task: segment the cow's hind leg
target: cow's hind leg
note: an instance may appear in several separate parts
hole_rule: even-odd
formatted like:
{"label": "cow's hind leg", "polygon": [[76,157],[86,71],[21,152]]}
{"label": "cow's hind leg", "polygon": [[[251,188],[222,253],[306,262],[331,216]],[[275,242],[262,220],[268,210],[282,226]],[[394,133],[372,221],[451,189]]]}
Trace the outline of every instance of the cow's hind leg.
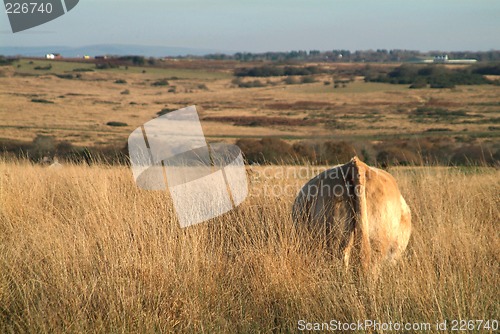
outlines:
{"label": "cow's hind leg", "polygon": [[345,267],[346,271],[347,269],[348,271],[351,254],[351,253],[354,243],[354,234],[351,230],[351,232],[348,232],[347,240],[346,244],[342,247],[341,251],[343,260]]}

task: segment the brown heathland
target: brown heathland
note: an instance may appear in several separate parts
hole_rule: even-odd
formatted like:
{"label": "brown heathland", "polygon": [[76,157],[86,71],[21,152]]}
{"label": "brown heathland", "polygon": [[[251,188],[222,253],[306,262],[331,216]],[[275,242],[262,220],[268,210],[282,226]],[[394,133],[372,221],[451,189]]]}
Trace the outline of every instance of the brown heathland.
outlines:
{"label": "brown heathland", "polygon": [[236,210],[212,221],[180,230],[166,193],[141,191],[135,187],[130,171],[125,167],[67,165],[58,171],[24,163],[0,162],[0,332],[7,332],[187,332],[247,332],[296,331],[300,318],[310,322],[327,322],[334,319],[344,322],[371,319],[435,324],[436,320],[461,318],[480,319],[499,319],[499,270],[499,172],[493,169],[482,169],[474,173],[445,168],[401,168],[392,170],[412,211],[414,229],[407,253],[399,265],[385,270],[376,286],[369,286],[345,271],[340,260],[333,260],[322,239],[314,238],[303,229],[295,229],[291,219],[291,205],[297,190],[309,178],[311,171],[297,172],[297,167],[258,167],[252,172],[251,196]]}

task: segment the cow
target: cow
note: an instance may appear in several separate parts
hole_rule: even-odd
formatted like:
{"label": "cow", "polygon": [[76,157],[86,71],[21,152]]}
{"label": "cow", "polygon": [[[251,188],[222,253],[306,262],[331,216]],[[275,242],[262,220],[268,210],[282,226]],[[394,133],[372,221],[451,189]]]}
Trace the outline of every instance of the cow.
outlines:
{"label": "cow", "polygon": [[377,273],[379,265],[385,262],[394,263],[405,252],[411,233],[411,212],[400,192],[394,177],[385,171],[367,165],[356,156],[344,165],[339,165],[325,171],[308,181],[299,192],[294,202],[292,213],[293,219],[296,224],[305,223],[310,227],[315,227],[326,233],[328,245],[336,250],[338,256],[342,258],[344,265],[348,269],[352,251],[354,248],[364,273]]}

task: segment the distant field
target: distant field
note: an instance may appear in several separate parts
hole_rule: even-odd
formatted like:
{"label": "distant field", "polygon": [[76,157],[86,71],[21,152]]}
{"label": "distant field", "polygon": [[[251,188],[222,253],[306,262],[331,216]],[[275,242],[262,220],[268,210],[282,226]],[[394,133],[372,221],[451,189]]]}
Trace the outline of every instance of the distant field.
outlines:
{"label": "distant field", "polygon": [[[453,142],[456,147],[474,145],[477,152],[482,144],[494,151],[500,135],[500,86],[490,85],[458,86],[452,89],[409,89],[407,85],[367,82],[358,76],[345,76],[350,71],[359,71],[365,64],[324,64],[325,68],[335,74],[319,74],[312,76],[312,83],[287,84],[284,77],[235,79],[231,73],[236,66],[251,66],[244,63],[208,61],[173,60],[163,61],[158,67],[132,66],[97,70],[94,63],[71,61],[52,61],[41,59],[21,59],[12,65],[0,67],[0,124],[2,143],[13,141],[32,142],[38,135],[53,136],[58,141],[65,141],[77,146],[103,147],[108,146],[123,148],[129,133],[135,128],[157,116],[161,110],[182,108],[193,104],[198,105],[205,133],[211,141],[220,140],[234,142],[241,138],[260,138],[270,136],[284,139],[289,142],[323,140],[345,140],[366,151],[376,153],[377,145],[401,139],[440,141],[444,151],[446,142]],[[382,64],[373,66],[388,71],[399,64]],[[241,83],[250,82],[255,88],[241,88]],[[109,122],[126,123],[121,127],[108,126]]]}
{"label": "distant field", "polygon": [[[106,69],[105,71],[117,74],[147,74],[147,78],[156,77],[176,77],[184,79],[222,79],[230,77],[226,72],[190,69],[164,68],[140,66],[122,66],[119,68],[114,68]],[[78,69],[96,70],[95,64],[90,62],[81,62],[57,60],[29,59],[22,59],[13,63],[17,73],[41,75],[39,74],[55,74],[78,73]],[[43,68],[51,65],[51,69],[35,69],[37,66]],[[104,64],[107,61],[103,60]]]}

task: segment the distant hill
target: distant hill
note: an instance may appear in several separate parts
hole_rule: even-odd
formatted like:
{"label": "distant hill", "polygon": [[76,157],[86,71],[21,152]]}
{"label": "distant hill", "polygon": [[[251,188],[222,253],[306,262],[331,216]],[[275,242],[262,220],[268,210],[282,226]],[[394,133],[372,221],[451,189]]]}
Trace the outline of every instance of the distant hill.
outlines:
{"label": "distant hill", "polygon": [[139,55],[149,57],[180,56],[192,55],[199,56],[216,53],[225,53],[218,50],[175,47],[153,46],[131,45],[109,44],[103,44],[101,45],[92,45],[80,47],[54,46],[15,47],[4,46],[0,46],[0,55],[11,56],[29,56],[38,57],[43,56],[48,53],[59,53],[64,57],[77,57],[85,55],[95,56],[96,55]]}

